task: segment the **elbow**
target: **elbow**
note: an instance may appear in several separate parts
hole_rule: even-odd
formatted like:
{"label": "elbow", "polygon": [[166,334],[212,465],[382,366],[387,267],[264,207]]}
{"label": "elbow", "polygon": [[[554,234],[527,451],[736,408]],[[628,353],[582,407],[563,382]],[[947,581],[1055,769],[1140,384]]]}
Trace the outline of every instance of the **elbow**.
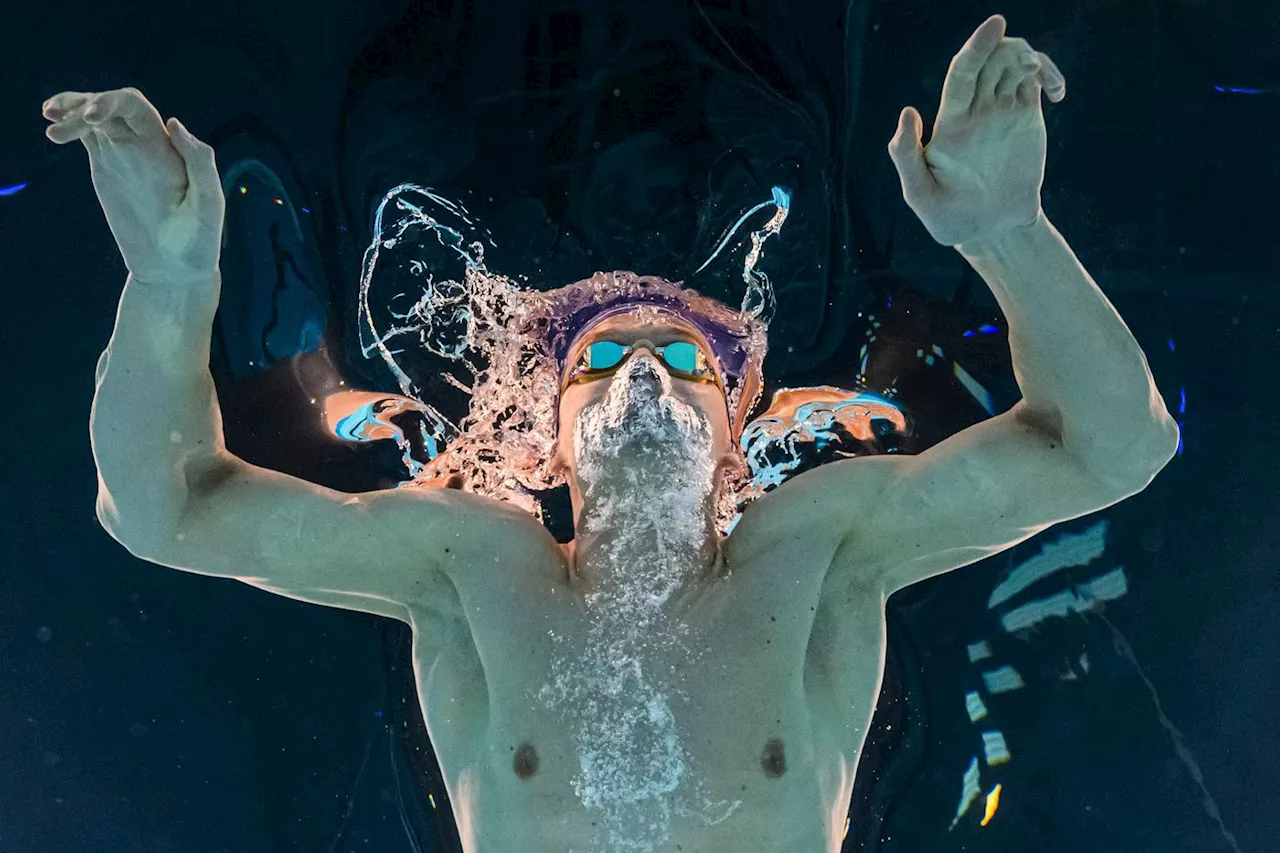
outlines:
{"label": "elbow", "polygon": [[125,548],[133,556],[138,556],[138,549],[129,543],[133,540],[123,535],[118,509],[109,492],[100,485],[95,505],[95,513],[97,520],[104,531],[114,540]]}
{"label": "elbow", "polygon": [[1173,417],[1166,414],[1150,432],[1132,443],[1129,456],[1131,463],[1128,480],[1131,488],[1136,492],[1144,490],[1176,455],[1181,441],[1179,428]]}
{"label": "elbow", "polygon": [[117,507],[109,492],[101,486],[95,504],[95,512],[98,522],[106,533],[134,557],[139,559],[150,560],[149,554],[153,552],[152,546],[146,544],[143,530],[125,524]]}
{"label": "elbow", "polygon": [[1181,443],[1180,429],[1175,419],[1170,415],[1166,414],[1161,420],[1152,442],[1151,455],[1156,467],[1153,476],[1165,467],[1176,455]]}
{"label": "elbow", "polygon": [[100,481],[95,506],[95,515],[102,528],[113,538],[119,540],[116,530],[118,529],[118,511],[109,493]]}

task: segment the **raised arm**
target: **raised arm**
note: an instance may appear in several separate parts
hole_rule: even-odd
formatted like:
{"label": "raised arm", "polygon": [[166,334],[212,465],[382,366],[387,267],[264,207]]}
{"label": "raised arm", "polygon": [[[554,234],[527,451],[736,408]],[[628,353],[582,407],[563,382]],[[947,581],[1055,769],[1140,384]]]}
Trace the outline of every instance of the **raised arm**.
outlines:
{"label": "raised arm", "polygon": [[437,603],[450,592],[439,557],[449,547],[451,566],[475,561],[496,542],[512,541],[501,530],[528,532],[539,524],[525,513],[470,494],[444,489],[345,494],[244,462],[226,451],[213,380],[208,368],[211,330],[220,290],[218,261],[225,204],[212,149],[194,138],[173,118],[167,125],[137,90],[127,89],[100,94],[64,93],[45,103],[49,138],[60,144],[80,138],[88,150],[95,189],[130,273],[119,304],[115,329],[98,365],[89,429],[99,478],[97,515],[106,530],[137,557],[198,574],[235,578],[282,595],[405,619],[408,605]]}
{"label": "raised arm", "polygon": [[906,586],[999,553],[1060,522],[1104,509],[1144,490],[1177,451],[1179,429],[1163,403],[1138,343],[1039,206],[1046,148],[1041,94],[1058,103],[1065,95],[1066,81],[1051,60],[1021,39],[1005,37],[1005,20],[996,14],[980,25],[951,63],[929,144],[923,144],[921,115],[911,106],[904,109],[888,150],[901,180],[904,199],[936,241],[958,249],[990,286],[1009,323],[1012,364],[1023,399],[1006,412],[968,428],[920,454],[839,461],[807,472],[774,493],[779,506],[845,506],[823,522],[834,556],[825,581],[839,595],[852,588],[885,597]]}
{"label": "raised arm", "polygon": [[867,560],[885,593],[1004,550],[1056,523],[1106,508],[1143,490],[1176,453],[1179,429],[1165,407],[1138,342],[1040,208],[1047,144],[1041,92],[1053,102],[1063,101],[1067,82],[1050,58],[1020,38],[1005,38],[1005,20],[996,14],[979,26],[950,64],[930,142],[924,146],[920,115],[906,107],[888,149],[902,182],[904,199],[938,242],[955,247],[989,284],[1008,322],[1012,366],[1024,398],[1007,412],[961,432],[916,457],[881,461],[853,476],[878,494],[873,510],[850,528],[851,541],[867,530],[880,538]]}

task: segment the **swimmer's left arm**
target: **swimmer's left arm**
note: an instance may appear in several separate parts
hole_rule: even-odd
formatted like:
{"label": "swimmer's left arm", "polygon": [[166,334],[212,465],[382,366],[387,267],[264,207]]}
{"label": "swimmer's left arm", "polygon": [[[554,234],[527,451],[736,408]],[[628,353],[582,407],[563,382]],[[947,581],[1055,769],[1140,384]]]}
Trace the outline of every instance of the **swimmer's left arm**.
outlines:
{"label": "swimmer's left arm", "polygon": [[922,148],[920,115],[906,107],[888,151],[901,177],[904,198],[937,242],[955,247],[990,286],[1008,323],[1013,368],[1029,415],[1058,433],[1064,446],[1090,471],[1106,479],[1125,478],[1157,458],[1169,458],[1179,433],[1153,382],[1145,356],[1123,321],[1039,206],[1046,147],[1041,90],[1054,102],[1065,98],[1065,78],[1048,57],[1018,38],[1005,38],[1005,19],[996,14],[979,26],[950,64],[931,141]]}
{"label": "swimmer's left arm", "polygon": [[956,248],[991,287],[1008,321],[1013,370],[1024,397],[1012,409],[966,429],[918,455],[845,460],[807,472],[811,491],[834,502],[851,503],[824,588],[851,594],[855,589],[887,596],[908,585],[1001,552],[1062,521],[1099,511],[1142,491],[1177,451],[1178,430],[1152,379],[1145,356],[1124,323],[1039,207],[1045,148],[1041,89],[1055,102],[1065,95],[1065,81],[1049,59],[1019,39],[1004,39],[1004,18],[994,15],[981,25],[952,62],[930,144],[922,148],[920,115],[905,108],[888,149],[901,178],[905,200],[937,241]]}
{"label": "swimmer's left arm", "polygon": [[1064,447],[1086,469],[1105,479],[1126,478],[1149,467],[1154,460],[1162,467],[1176,451],[1180,433],[1154,381],[1145,355],[1127,326],[1052,224],[1042,216],[1035,224],[995,239],[957,247],[991,288],[1008,322],[1009,345],[1014,373],[1029,412],[1061,438]]}

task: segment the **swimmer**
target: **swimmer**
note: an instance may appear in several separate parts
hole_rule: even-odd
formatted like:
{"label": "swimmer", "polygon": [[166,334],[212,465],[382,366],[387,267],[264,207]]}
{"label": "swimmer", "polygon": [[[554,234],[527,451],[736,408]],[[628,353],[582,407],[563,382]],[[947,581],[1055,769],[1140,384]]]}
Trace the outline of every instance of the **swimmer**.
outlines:
{"label": "swimmer", "polygon": [[90,427],[99,480],[97,515],[107,531],[138,558],[189,572],[238,580],[282,596],[400,619],[413,627],[418,695],[468,853],[599,851],[839,851],[855,773],[880,686],[885,652],[884,601],[899,589],[1001,552],[1058,523],[1108,507],[1143,490],[1175,452],[1178,435],[1135,340],[1039,206],[1046,145],[1040,94],[1061,101],[1066,84],[1056,66],[992,16],[978,28],[951,62],[930,143],[923,145],[920,113],[905,108],[889,148],[906,201],[934,238],[960,252],[992,288],[1009,322],[1013,364],[1024,398],[1011,409],[916,455],[845,459],[805,472],[750,505],[727,538],[716,532],[715,509],[723,474],[742,462],[738,444],[744,413],[729,404],[742,377],[719,357],[704,316],[638,303],[584,325],[568,343],[559,370],[558,435],[547,457],[569,484],[577,536],[562,546],[525,510],[458,489],[441,487],[344,494],[249,464],[226,451],[209,362],[224,204],[213,151],[133,89],[55,95],[43,107],[54,143],[84,142],[94,186],[129,271],[109,345],[99,361]]}

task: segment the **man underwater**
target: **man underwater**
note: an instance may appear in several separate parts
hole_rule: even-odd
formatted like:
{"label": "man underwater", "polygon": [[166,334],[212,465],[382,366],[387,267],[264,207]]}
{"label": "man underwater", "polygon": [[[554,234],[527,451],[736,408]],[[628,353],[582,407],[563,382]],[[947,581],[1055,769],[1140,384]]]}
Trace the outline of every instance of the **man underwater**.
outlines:
{"label": "man underwater", "polygon": [[1005,34],[1005,20],[995,15],[980,25],[951,63],[930,143],[923,147],[921,115],[907,107],[889,147],[906,200],[935,239],[960,251],[992,288],[1007,318],[1020,403],[918,455],[847,459],[805,472],[749,506],[729,537],[715,526],[724,473],[741,464],[738,439],[759,378],[750,364],[726,365],[713,339],[725,329],[668,283],[650,282],[663,299],[622,300],[566,338],[550,464],[570,484],[576,537],[562,546],[529,513],[466,491],[441,488],[345,494],[246,463],[226,451],[208,360],[220,287],[219,252],[225,203],[212,150],[132,89],[55,95],[44,106],[51,141],[84,141],[95,187],[129,271],[111,340],[99,363],[90,432],[99,475],[98,518],[132,554],[161,565],[247,583],[288,597],[398,618],[412,626],[419,697],[467,851],[543,853],[602,851],[839,851],[860,751],[879,690],[885,651],[884,602],[898,589],[998,553],[1058,523],[1110,506],[1144,489],[1175,452],[1178,435],[1135,340],[1039,207],[1046,145],[1040,94],[1061,101],[1066,83],[1049,58]]}

